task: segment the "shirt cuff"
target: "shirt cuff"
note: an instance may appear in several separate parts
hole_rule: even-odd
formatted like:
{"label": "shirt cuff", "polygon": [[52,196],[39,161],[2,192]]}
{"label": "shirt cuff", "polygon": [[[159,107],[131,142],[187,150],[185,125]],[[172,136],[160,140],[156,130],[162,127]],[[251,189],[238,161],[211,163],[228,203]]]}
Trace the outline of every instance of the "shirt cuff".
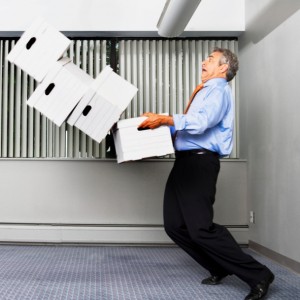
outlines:
{"label": "shirt cuff", "polygon": [[176,130],[177,132],[177,130],[181,130],[185,129],[186,125],[186,116],[182,114],[174,114],[173,116],[174,126]]}

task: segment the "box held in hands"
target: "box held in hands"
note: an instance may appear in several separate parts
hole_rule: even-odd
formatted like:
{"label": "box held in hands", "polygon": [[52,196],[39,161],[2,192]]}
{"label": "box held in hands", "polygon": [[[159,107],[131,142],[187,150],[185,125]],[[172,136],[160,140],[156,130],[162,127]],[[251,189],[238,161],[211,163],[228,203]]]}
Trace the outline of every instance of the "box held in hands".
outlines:
{"label": "box held in hands", "polygon": [[113,135],[116,149],[118,163],[126,161],[135,160],[139,160],[145,158],[161,156],[174,153],[174,150],[170,130],[168,126],[162,126],[155,129],[151,129],[139,131],[137,128],[147,117],[138,117],[129,119],[121,120],[117,123],[114,129]]}

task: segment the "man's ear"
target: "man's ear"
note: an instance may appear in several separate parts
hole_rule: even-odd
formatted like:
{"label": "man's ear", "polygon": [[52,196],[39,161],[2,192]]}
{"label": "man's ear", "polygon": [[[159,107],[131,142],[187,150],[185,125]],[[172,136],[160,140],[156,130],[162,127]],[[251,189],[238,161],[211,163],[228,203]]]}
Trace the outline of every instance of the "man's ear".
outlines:
{"label": "man's ear", "polygon": [[220,70],[222,73],[226,73],[228,69],[229,65],[228,67],[228,64],[223,64],[220,66]]}

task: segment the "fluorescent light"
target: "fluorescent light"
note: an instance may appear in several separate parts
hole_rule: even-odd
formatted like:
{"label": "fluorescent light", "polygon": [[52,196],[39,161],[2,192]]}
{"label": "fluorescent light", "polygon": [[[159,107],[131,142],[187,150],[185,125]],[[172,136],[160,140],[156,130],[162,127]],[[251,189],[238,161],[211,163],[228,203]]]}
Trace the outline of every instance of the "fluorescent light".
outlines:
{"label": "fluorescent light", "polygon": [[180,35],[184,30],[189,21],[199,4],[200,4],[201,0],[167,0],[157,25],[158,30],[158,34],[163,37],[175,37]]}

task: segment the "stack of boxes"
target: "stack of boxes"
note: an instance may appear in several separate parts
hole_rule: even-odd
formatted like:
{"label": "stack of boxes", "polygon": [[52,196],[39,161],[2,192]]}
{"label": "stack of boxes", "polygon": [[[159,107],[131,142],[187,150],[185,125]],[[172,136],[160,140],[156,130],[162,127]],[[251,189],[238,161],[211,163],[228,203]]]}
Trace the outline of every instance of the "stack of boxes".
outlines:
{"label": "stack of boxes", "polygon": [[[40,18],[33,23],[23,35],[7,57],[8,60],[22,69],[40,83],[34,92],[28,100],[27,104],[40,112],[58,126],[67,120],[68,124],[76,127],[99,143],[104,139],[110,129],[119,119],[121,115],[137,92],[137,88],[115,73],[109,66],[105,67],[95,80],[77,66],[67,57],[61,58],[66,50],[70,47],[71,41],[62,34]],[[118,162],[139,159],[147,157],[173,153],[171,138],[168,128],[161,128],[154,130],[148,130],[144,132],[137,132],[137,126],[142,122],[143,118],[135,118],[118,122],[114,136],[117,150]]]}

